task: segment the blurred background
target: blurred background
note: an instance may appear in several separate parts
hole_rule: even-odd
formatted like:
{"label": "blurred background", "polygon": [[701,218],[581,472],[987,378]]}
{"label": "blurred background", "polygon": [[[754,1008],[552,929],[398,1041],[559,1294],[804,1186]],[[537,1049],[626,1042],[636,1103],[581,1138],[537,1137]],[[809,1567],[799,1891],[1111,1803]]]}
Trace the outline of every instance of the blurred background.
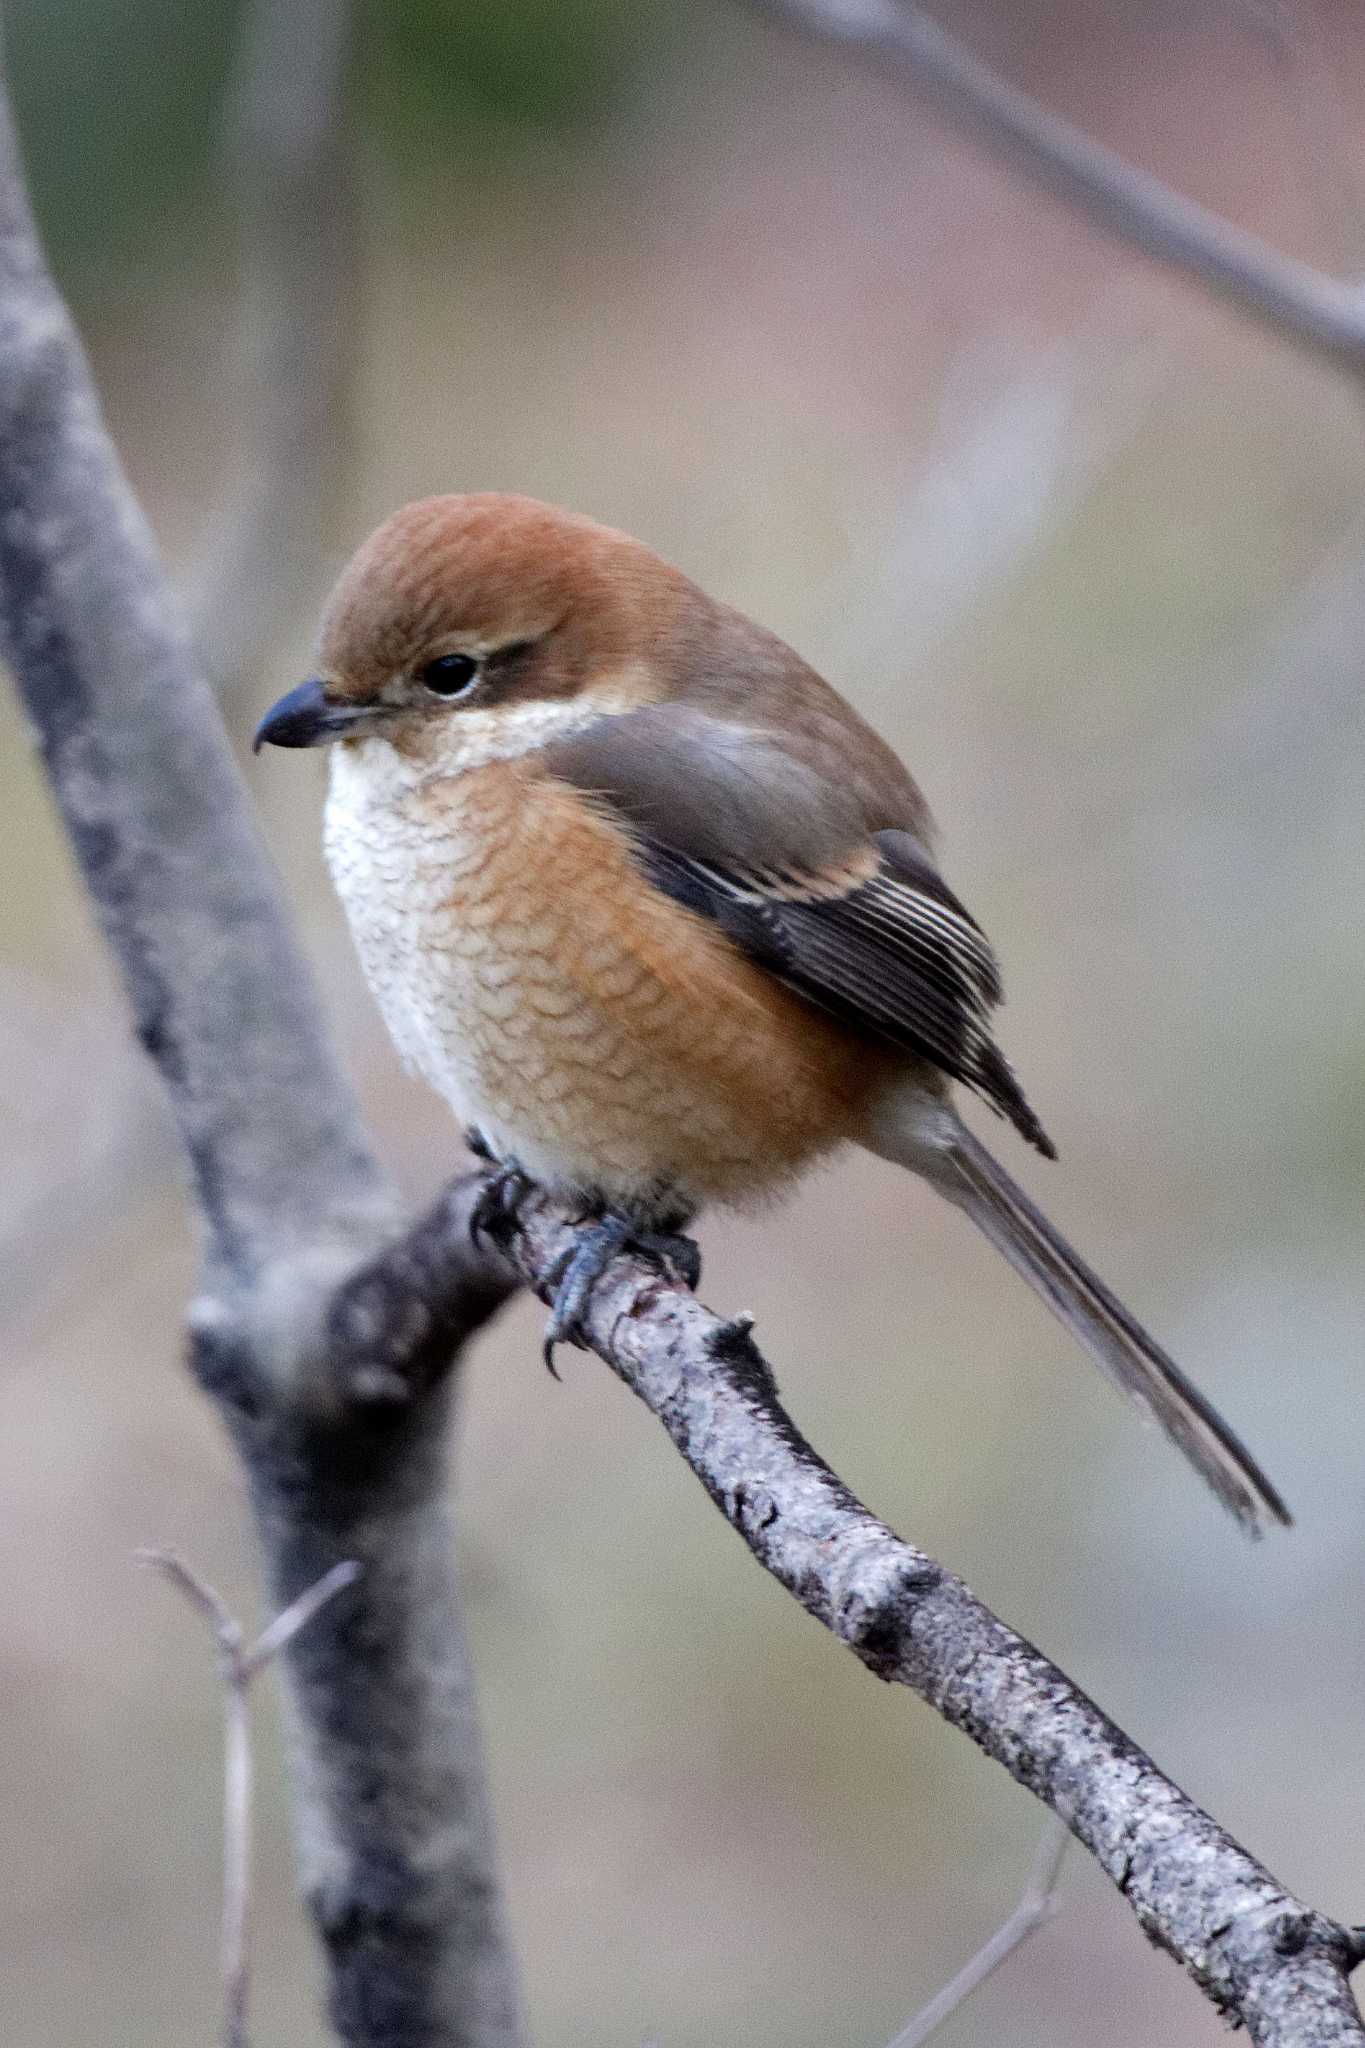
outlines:
{"label": "blurred background", "polygon": [[[566,502],[633,531],[794,642],[907,754],[944,823],[945,872],[998,942],[1011,995],[1001,1034],[1063,1156],[1051,1169],[994,1131],[1006,1158],[1244,1433],[1296,1509],[1299,1526],[1252,1549],[960,1220],[887,1167],[841,1162],[779,1213],[702,1231],[711,1304],[753,1310],[795,1416],[853,1487],[1045,1648],[1293,1889],[1347,1922],[1365,1918],[1363,1312],[1365,417],[1348,381],[1130,256],[985,156],[895,86],[734,6],[635,0],[375,0],[357,9],[350,85],[330,93],[309,36],[336,6],[238,10],[203,0],[11,0],[6,51],[41,224],[88,341],[115,432],[202,634],[236,737],[307,667],[315,603],[349,548],[398,501],[434,490],[507,487]],[[480,1343],[467,1372],[457,1470],[462,1557],[510,1904],[537,2044],[879,2048],[1009,1910],[1040,1826],[1032,1802],[909,1696],[880,1687],[762,1576],[648,1419],[594,1359],[566,1354],[562,1387],[538,1363],[538,1310],[520,1303]],[[195,1250],[173,1144],[16,714],[3,705],[0,1098],[6,1170],[0,1196],[0,1802],[11,1847],[0,1919],[0,2035],[27,2048],[208,2041],[216,2027],[220,1706],[199,1625],[130,1553],[170,1542],[253,1615],[255,1566],[238,1473],[179,1356]],[[1016,81],[1174,184],[1324,268],[1365,272],[1365,30],[1357,6],[1204,0],[943,0],[937,14]],[[1056,1921],[948,2026],[945,2044],[1215,2044],[1220,2023],[1077,1852]],[[360,980],[319,860],[320,765],[265,757],[248,771],[345,1054],[394,1170],[418,1198],[460,1164],[446,1115],[399,1071]],[[295,1896],[272,1702],[263,1699],[255,2039],[320,2045],[315,1957]]]}

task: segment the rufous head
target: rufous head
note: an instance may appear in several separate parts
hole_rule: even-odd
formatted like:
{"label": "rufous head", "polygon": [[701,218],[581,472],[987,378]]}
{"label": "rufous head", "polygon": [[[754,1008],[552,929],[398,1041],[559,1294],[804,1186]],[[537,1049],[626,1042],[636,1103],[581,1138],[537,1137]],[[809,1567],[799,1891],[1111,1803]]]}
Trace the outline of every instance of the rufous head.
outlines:
{"label": "rufous head", "polygon": [[578,718],[649,702],[662,690],[655,653],[666,642],[688,586],[685,578],[629,536],[528,497],[488,493],[431,497],[400,508],[364,542],[343,572],[323,612],[318,676],[281,699],[263,719],[254,742],[294,747],[379,736],[405,751],[437,759],[462,747],[456,721],[504,724],[528,723],[536,706],[576,706]]}

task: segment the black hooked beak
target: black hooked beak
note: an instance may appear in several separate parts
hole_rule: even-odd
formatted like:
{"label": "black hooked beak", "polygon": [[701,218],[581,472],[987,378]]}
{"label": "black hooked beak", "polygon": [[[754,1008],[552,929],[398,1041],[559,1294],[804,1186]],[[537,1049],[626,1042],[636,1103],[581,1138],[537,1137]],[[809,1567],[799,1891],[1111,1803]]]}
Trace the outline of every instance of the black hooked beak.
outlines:
{"label": "black hooked beak", "polygon": [[290,691],[271,707],[259,724],[253,739],[253,752],[258,752],[264,744],[293,748],[313,747],[334,741],[373,716],[373,707],[327,701],[323,682],[311,678]]}

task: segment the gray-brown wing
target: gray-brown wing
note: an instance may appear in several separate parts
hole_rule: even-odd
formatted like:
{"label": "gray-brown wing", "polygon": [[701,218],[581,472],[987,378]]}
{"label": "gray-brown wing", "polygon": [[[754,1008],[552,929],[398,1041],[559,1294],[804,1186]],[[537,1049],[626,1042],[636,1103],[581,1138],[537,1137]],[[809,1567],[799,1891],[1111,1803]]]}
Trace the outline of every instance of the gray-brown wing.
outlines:
{"label": "gray-brown wing", "polygon": [[551,770],[609,808],[628,827],[642,871],[657,888],[718,926],[747,957],[853,1028],[903,1047],[974,1089],[1048,1157],[1055,1152],[990,1033],[990,1012],[1001,999],[1000,975],[988,940],[944,882],[916,833],[869,817],[849,793],[792,755],[779,736],[684,707],[662,706],[602,721],[549,750]]}

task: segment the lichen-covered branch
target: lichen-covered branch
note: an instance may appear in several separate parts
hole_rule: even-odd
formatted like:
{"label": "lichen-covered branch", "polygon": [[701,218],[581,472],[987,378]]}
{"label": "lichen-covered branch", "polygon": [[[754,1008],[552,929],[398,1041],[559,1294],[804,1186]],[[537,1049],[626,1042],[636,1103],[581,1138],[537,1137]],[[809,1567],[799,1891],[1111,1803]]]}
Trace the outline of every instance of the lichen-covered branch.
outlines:
{"label": "lichen-covered branch", "polygon": [[[591,1297],[584,1325],[592,1347],[657,1417],[718,1508],[767,1570],[879,1678],[909,1687],[1061,1817],[1122,1893],[1147,1935],[1182,1964],[1220,2013],[1245,2026],[1259,2048],[1365,2048],[1365,2031],[1348,1981],[1365,1952],[1365,1939],[1300,1902],[1175,1786],[1063,1672],[998,1618],[955,1575],[893,1532],[861,1504],[799,1432],[781,1404],[771,1370],[753,1342],[747,1317],[723,1322],[682,1286],[639,1257],[620,1256]],[[458,1183],[406,1240],[342,1293],[335,1312],[345,1321],[348,1299],[382,1299],[386,1273],[424,1274],[424,1316],[440,1320],[442,1245],[462,1275],[471,1183]],[[545,1301],[574,1236],[574,1218],[544,1196],[533,1195],[499,1229],[500,1244],[523,1280]]]}
{"label": "lichen-covered branch", "polygon": [[204,1274],[192,1317],[196,1368],[224,1411],[245,1462],[263,1541],[272,1607],[284,1608],[340,1561],[355,1558],[364,1572],[286,1652],[304,1877],[332,1961],[333,2008],[344,2040],[360,2048],[513,2048],[521,2035],[495,1877],[471,1687],[452,1579],[443,1449],[450,1349],[496,1302],[488,1281],[451,1299],[440,1360],[428,1357],[424,1396],[396,1418],[363,1403],[337,1403],[327,1352],[326,1307],[338,1278],[394,1231],[398,1215],[327,1041],[313,989],[286,922],[211,695],[196,669],[143,520],[111,449],[78,340],[41,257],[6,111],[0,104],[0,641],[19,686],[83,875],[129,992],[140,1038],[163,1081],[190,1161],[203,1226]]}
{"label": "lichen-covered branch", "polygon": [[1114,236],[1199,283],[1285,337],[1308,345],[1340,367],[1365,376],[1365,291],[1282,254],[1260,238],[1184,196],[1043,108],[1032,96],[1008,83],[917,6],[895,0],[750,0],[757,10],[867,57],[968,127],[1030,177],[1053,191]]}

